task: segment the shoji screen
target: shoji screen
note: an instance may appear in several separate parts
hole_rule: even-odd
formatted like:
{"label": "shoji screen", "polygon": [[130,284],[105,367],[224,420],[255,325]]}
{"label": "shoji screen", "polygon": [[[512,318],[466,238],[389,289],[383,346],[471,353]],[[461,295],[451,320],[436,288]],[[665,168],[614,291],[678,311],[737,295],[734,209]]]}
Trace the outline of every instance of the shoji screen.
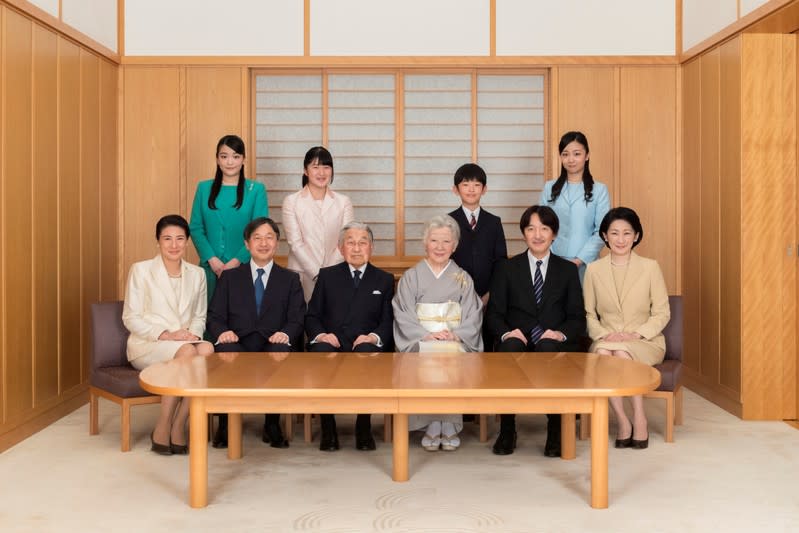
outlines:
{"label": "shoji screen", "polygon": [[267,186],[271,215],[280,223],[280,207],[285,196],[299,189],[303,155],[310,146],[325,142],[333,154],[336,169],[333,188],[351,197],[357,218],[371,224],[376,238],[376,255],[388,257],[422,256],[421,236],[423,223],[434,214],[449,212],[460,204],[451,191],[454,171],[465,162],[475,161],[487,170],[489,188],[482,205],[503,218],[510,253],[524,249],[517,223],[523,209],[536,202],[543,184],[545,125],[545,74],[538,72],[503,74],[470,70],[458,72],[434,72],[414,69],[354,73],[331,70],[302,73],[258,71],[255,81],[256,109],[257,175]]}

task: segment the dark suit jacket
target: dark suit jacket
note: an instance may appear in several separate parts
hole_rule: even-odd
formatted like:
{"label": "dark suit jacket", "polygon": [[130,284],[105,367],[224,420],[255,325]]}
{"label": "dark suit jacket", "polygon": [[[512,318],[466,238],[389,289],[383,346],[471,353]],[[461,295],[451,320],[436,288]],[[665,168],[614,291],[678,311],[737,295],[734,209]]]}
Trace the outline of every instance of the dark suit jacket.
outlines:
{"label": "dark suit jacket", "polygon": [[257,332],[266,339],[276,332],[285,332],[293,343],[302,336],[305,310],[306,307],[298,274],[288,270],[274,263],[265,288],[261,313],[256,312],[253,280],[249,261],[234,269],[224,271],[218,282],[208,309],[207,329],[214,342],[223,331],[232,330],[241,338]]}
{"label": "dark suit jacket", "polygon": [[542,303],[539,307],[535,301],[532,276],[526,251],[498,265],[490,286],[490,296],[485,317],[485,322],[491,334],[497,339],[505,333],[517,328],[528,338],[533,327],[539,323],[544,330],[549,329],[563,332],[569,342],[574,342],[586,333],[586,316],[577,265],[554,254],[550,255],[549,263],[543,289]]}
{"label": "dark suit jacket", "polygon": [[373,333],[379,335],[386,351],[393,346],[393,319],[392,300],[394,292],[394,279],[391,274],[368,264],[357,289],[354,288],[352,277],[347,263],[343,262],[336,265],[320,269],[316,285],[308,305],[308,312],[305,318],[305,327],[309,342],[321,333],[334,333],[340,341],[343,350],[351,350],[353,342],[359,335]]}
{"label": "dark suit jacket", "polygon": [[498,262],[507,259],[507,252],[506,241],[503,228],[499,217],[481,209],[474,232],[461,207],[448,214],[458,222],[461,232],[460,240],[452,258],[458,265],[469,273],[474,282],[476,291],[479,296],[483,296],[488,291],[492,274]]}

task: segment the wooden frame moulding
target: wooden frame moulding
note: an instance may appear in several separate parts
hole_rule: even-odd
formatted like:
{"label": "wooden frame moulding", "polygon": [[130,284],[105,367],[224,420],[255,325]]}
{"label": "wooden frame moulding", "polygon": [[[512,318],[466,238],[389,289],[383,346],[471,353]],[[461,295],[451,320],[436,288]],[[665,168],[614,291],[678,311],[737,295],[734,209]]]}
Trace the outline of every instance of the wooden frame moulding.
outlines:
{"label": "wooden frame moulding", "polygon": [[490,0],[489,5],[489,53],[491,57],[496,57],[496,0]]}

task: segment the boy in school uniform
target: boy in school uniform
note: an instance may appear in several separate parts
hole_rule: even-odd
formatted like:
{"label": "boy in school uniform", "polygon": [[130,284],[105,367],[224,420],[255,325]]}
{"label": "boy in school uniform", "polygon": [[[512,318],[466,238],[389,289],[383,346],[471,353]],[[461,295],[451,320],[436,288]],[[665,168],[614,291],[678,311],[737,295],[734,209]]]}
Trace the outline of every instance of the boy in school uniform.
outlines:
{"label": "boy in school uniform", "polygon": [[[448,214],[459,223],[461,234],[460,240],[452,258],[459,266],[468,272],[473,279],[476,291],[485,308],[490,297],[489,287],[492,274],[497,264],[508,258],[505,235],[500,218],[480,207],[481,197],[487,192],[487,177],[485,172],[478,164],[468,163],[458,168],[454,175],[453,192],[460,197],[462,206]],[[493,342],[487,337],[484,328],[484,346],[487,351],[492,350]]]}

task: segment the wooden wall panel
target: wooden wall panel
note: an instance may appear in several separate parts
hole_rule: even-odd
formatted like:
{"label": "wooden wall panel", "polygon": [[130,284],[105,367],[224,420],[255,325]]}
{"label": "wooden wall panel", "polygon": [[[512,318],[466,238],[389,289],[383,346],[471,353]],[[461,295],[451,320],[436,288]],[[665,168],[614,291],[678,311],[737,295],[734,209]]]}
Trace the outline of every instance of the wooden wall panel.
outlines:
{"label": "wooden wall panel", "polygon": [[[56,34],[38,25],[34,25],[34,39],[33,174],[33,243],[43,243],[32,247],[33,254],[32,267],[34,278],[33,288],[34,304],[34,323],[55,326],[51,331],[57,331],[58,317],[58,249],[57,242],[58,214],[58,170],[56,154],[58,149],[57,104],[58,99],[57,88],[58,38]],[[59,353],[58,338],[57,334],[35,334],[33,339],[34,381],[34,406],[39,405],[58,396],[58,359]]]}
{"label": "wooden wall panel", "polygon": [[[767,419],[782,418],[783,368],[781,354],[783,348],[781,295],[783,278],[783,256],[786,247],[775,228],[781,227],[779,210],[784,209],[783,202],[775,199],[775,192],[780,190],[781,182],[786,179],[783,158],[796,157],[796,149],[785,151],[782,126],[785,111],[782,88],[784,66],[779,59],[782,55],[781,36],[744,34],[742,38],[742,62],[746,67],[742,72],[742,100],[747,103],[742,109],[742,122],[747,125],[742,131],[742,241],[744,248],[742,271],[742,298],[745,303],[742,310],[742,394],[744,401],[744,419]],[[763,339],[768,339],[768,348],[764,346]]]}
{"label": "wooden wall panel", "polygon": [[[248,157],[255,158],[255,146],[248,143],[248,133],[242,123],[242,116],[247,114],[243,108],[242,97],[244,89],[240,67],[186,67],[186,100],[185,112],[186,128],[185,143],[186,173],[183,185],[184,199],[180,213],[189,218],[196,185],[200,181],[213,178],[216,166],[215,157],[216,143],[224,134],[237,134],[244,139]],[[196,263],[198,260],[194,246],[189,246],[188,260]]]}
{"label": "wooden wall panel", "polygon": [[[6,121],[4,120],[6,103],[5,92],[6,79],[5,72],[6,61],[5,56],[5,17],[7,9],[0,4],[0,206],[5,200],[4,184],[7,176],[5,169],[5,149]],[[4,370],[6,353],[2,323],[0,321],[0,382],[5,390],[5,374]],[[6,420],[4,394],[0,393],[0,427],[4,427]],[[0,317],[5,316],[5,301],[4,284],[0,281]],[[5,279],[4,268],[5,263],[2,251],[2,244],[0,241],[0,280]],[[0,235],[4,235],[6,226],[0,213]]]}
{"label": "wooden wall panel", "polygon": [[[100,87],[100,57],[29,16],[0,5],[0,208],[0,452],[85,403],[88,371],[88,304],[100,296],[100,278],[115,284],[119,262],[117,254],[118,228],[116,148],[117,144],[117,66],[103,60],[104,85]],[[100,152],[104,150],[103,165],[107,170],[112,194],[110,207],[100,205]],[[108,265],[100,260],[101,239],[110,241]],[[102,224],[101,207],[112,224]],[[108,102],[101,113],[101,102]]]}
{"label": "wooden wall panel", "polygon": [[701,344],[701,373],[714,384],[718,383],[719,368],[720,304],[719,284],[720,258],[719,226],[720,222],[720,183],[719,154],[720,150],[719,111],[719,76],[720,52],[716,49],[701,57],[701,104],[702,108],[701,121],[701,131],[702,155],[700,163],[701,169],[701,219],[702,227],[700,237],[702,241],[701,305],[702,321]]}
{"label": "wooden wall panel", "polygon": [[31,218],[32,186],[30,177],[32,162],[31,131],[32,104],[32,21],[13,11],[6,9],[2,35],[5,58],[3,75],[6,104],[2,118],[4,122],[4,195],[2,208],[3,226],[6,230],[3,249],[5,283],[3,324],[5,331],[5,399],[6,421],[18,420],[33,405],[32,360],[32,277],[31,273],[32,247]]}
{"label": "wooden wall panel", "polygon": [[127,272],[131,263],[154,257],[157,252],[153,228],[160,217],[169,213],[179,213],[181,208],[180,159],[180,73],[178,67],[127,67],[124,72],[123,132],[125,145],[123,172],[124,201],[123,206],[123,271]]}
{"label": "wooden wall panel", "polygon": [[581,131],[586,134],[590,147],[590,166],[593,177],[608,186],[613,200],[617,200],[614,196],[617,173],[615,168],[617,131],[615,74],[618,69],[613,67],[558,67],[557,72],[558,78],[556,104],[556,114],[553,118],[551,150],[552,154],[550,179],[559,175],[561,167],[558,150],[559,138],[567,131]]}
{"label": "wooden wall panel", "polygon": [[673,67],[623,67],[620,72],[619,153],[619,204],[635,209],[639,215],[644,229],[644,240],[635,250],[642,255],[656,259],[661,267],[670,294],[679,294],[677,271],[680,267],[677,217],[679,213],[677,195],[679,191],[676,163],[677,145],[676,116],[678,92],[677,87],[677,69]]}
{"label": "wooden wall panel", "polygon": [[81,320],[81,344],[82,348],[81,371],[82,382],[89,379],[90,329],[90,313],[89,304],[100,300],[100,254],[99,247],[100,237],[99,168],[100,126],[99,57],[81,48],[80,57],[80,106],[81,114],[80,143],[81,241],[81,287],[82,291]]}
{"label": "wooden wall panel", "polygon": [[683,147],[683,236],[682,240],[683,258],[683,278],[684,330],[683,356],[685,365],[698,373],[701,368],[701,347],[700,342],[702,327],[701,298],[701,275],[702,263],[699,259],[702,253],[701,224],[701,185],[702,181],[701,168],[702,151],[701,134],[701,61],[697,59],[684,66],[682,75]]}
{"label": "wooden wall panel", "polygon": [[227,134],[237,134],[244,140],[249,156],[255,158],[255,148],[248,143],[248,132],[244,128],[242,122],[243,109],[241,96],[243,91],[241,71],[240,67],[186,67],[186,139],[187,191],[185,208],[182,212],[188,215],[196,186],[199,181],[213,178],[215,170],[215,147],[220,137]]}
{"label": "wooden wall panel", "polygon": [[119,204],[118,200],[119,190],[117,146],[118,78],[118,67],[104,60],[100,60],[100,137],[99,141],[100,213],[100,300],[107,301],[121,299],[118,289],[120,283],[119,276]]}
{"label": "wooden wall panel", "polygon": [[799,234],[796,230],[797,212],[798,205],[794,200],[798,184],[797,167],[797,108],[796,104],[797,86],[796,68],[797,52],[797,35],[785,35],[780,37],[782,50],[782,76],[780,101],[783,107],[781,128],[782,132],[780,149],[788,156],[781,159],[785,179],[780,180],[783,215],[783,223],[778,226],[782,229],[782,241],[785,249],[782,254],[783,274],[781,297],[782,301],[782,342],[783,390],[782,419],[796,419],[797,383],[796,379],[797,363],[797,331],[795,327],[797,311],[796,285],[797,259],[799,252],[794,248],[799,247]]}
{"label": "wooden wall panel", "polygon": [[82,382],[81,366],[81,253],[80,150],[81,103],[80,96],[80,48],[61,36],[59,40],[59,154],[59,246],[60,322],[59,326],[61,351],[60,358],[60,392],[64,393]]}
{"label": "wooden wall panel", "polygon": [[719,233],[720,254],[719,259],[719,280],[720,290],[719,311],[722,318],[719,343],[719,384],[740,394],[741,366],[740,333],[741,321],[741,297],[740,293],[741,271],[741,243],[740,238],[741,194],[741,63],[740,38],[736,38],[719,47],[719,121],[720,153],[719,198],[721,207],[719,215],[720,226]]}

